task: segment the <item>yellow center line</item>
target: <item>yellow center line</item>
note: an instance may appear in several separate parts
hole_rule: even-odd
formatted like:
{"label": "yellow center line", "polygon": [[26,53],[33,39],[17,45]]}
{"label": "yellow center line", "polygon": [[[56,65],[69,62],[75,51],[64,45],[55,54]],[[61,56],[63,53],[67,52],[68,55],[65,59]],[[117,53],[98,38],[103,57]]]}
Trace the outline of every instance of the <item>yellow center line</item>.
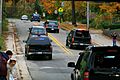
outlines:
{"label": "yellow center line", "polygon": [[50,34],[48,34],[48,35],[59,47],[65,51],[65,53],[73,55],[73,53],[66,48],[62,43],[59,42],[61,41],[59,41]]}

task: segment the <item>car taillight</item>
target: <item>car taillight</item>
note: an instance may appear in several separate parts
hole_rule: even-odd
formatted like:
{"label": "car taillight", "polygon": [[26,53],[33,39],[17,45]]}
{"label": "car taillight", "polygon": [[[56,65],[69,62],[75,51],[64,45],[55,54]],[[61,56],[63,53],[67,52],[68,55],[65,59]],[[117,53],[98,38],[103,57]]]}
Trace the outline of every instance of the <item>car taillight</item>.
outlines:
{"label": "car taillight", "polygon": [[48,28],[48,25],[44,26],[47,28]]}
{"label": "car taillight", "polygon": [[50,45],[49,50],[52,51],[52,46],[51,47]]}
{"label": "car taillight", "polygon": [[72,44],[74,42],[74,38],[72,38]]}
{"label": "car taillight", "polygon": [[82,80],[89,80],[89,72],[84,72],[84,79]]}

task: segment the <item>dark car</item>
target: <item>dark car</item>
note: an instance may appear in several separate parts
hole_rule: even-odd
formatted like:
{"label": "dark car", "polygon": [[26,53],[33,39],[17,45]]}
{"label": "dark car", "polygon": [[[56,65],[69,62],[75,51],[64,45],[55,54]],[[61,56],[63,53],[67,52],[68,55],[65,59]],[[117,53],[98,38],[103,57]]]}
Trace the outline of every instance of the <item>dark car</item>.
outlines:
{"label": "dark car", "polygon": [[56,31],[54,32],[59,33],[59,27],[60,29],[58,22],[58,21],[51,20],[47,20],[47,22],[45,22],[45,25],[46,31],[50,32],[48,31]]}
{"label": "dark car", "polygon": [[46,57],[51,60],[52,58],[52,49],[51,40],[47,37],[49,36],[42,35],[38,36],[40,35],[33,35],[29,37],[28,38],[26,41],[23,42],[27,43],[25,45],[25,57],[26,55],[27,59],[30,59],[35,56],[40,57],[40,56],[45,57]]}
{"label": "dark car", "polygon": [[86,47],[90,45],[91,45],[91,36],[88,30],[82,29],[75,29],[71,30],[67,36],[66,41],[66,46],[70,47],[68,48],[81,47]]}
{"label": "dark car", "polygon": [[116,46],[101,46],[97,47],[90,47],[85,50],[85,52],[81,53],[81,54],[76,64],[76,66],[74,62],[70,62],[68,63],[68,67],[74,67],[74,69],[71,75],[71,80],[120,80],[120,47]]}
{"label": "dark car", "polygon": [[36,13],[32,14],[31,21],[32,23],[32,21],[36,21],[40,22],[40,15],[38,14],[34,14]]}

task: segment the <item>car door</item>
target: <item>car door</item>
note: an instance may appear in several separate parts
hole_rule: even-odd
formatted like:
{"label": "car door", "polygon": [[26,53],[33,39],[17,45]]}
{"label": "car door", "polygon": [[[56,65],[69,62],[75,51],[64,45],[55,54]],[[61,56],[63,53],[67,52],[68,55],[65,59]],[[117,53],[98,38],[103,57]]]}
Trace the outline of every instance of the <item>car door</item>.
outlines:
{"label": "car door", "polygon": [[76,64],[75,68],[71,74],[71,80],[80,80],[81,74],[80,76],[80,71],[79,71],[81,66],[80,65],[81,62],[83,57],[84,53],[81,53],[81,54],[78,59]]}

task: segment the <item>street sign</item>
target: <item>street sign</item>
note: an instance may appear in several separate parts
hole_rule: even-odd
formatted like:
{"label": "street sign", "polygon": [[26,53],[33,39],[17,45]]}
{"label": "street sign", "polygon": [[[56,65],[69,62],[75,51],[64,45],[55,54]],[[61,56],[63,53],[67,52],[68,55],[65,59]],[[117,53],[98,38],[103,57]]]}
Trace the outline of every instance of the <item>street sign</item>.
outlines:
{"label": "street sign", "polygon": [[60,7],[58,10],[58,12],[63,12],[63,8]]}

